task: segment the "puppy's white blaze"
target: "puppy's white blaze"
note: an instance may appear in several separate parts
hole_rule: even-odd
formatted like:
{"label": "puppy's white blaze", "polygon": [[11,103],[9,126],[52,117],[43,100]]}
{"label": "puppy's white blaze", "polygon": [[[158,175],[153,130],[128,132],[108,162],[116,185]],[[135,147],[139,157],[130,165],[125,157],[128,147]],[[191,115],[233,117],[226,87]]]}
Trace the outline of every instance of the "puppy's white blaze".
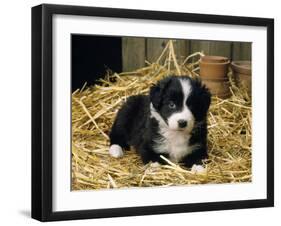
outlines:
{"label": "puppy's white blaze", "polygon": [[191,85],[189,80],[183,79],[178,80],[180,81],[182,88],[184,96],[184,103],[185,105],[186,101],[192,90]]}
{"label": "puppy's white blaze", "polygon": [[192,172],[194,173],[198,173],[202,174],[206,173],[206,167],[205,169],[202,165],[198,165],[194,164],[191,169]]}
{"label": "puppy's white blaze", "polygon": [[182,106],[183,106],[182,110],[183,111],[172,114],[168,119],[168,124],[170,128],[175,130],[178,129],[178,121],[181,120],[186,120],[187,122],[187,127],[184,129],[189,132],[193,129],[194,123],[194,117],[192,113],[186,104],[187,99],[190,94],[192,90],[191,85],[189,80],[181,79],[179,80],[181,85],[184,97]]}
{"label": "puppy's white blaze", "polygon": [[121,147],[118,145],[114,144],[110,146],[109,150],[109,154],[113,157],[118,158],[123,156],[123,151]]}

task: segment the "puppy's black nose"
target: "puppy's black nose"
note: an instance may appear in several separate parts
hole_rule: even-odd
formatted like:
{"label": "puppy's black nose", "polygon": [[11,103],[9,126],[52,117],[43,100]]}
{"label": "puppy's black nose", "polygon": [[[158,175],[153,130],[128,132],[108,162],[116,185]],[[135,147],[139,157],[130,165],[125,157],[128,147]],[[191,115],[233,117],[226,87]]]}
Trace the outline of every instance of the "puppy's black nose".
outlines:
{"label": "puppy's black nose", "polygon": [[179,120],[178,122],[178,126],[181,128],[185,128],[187,125],[187,121],[183,120]]}

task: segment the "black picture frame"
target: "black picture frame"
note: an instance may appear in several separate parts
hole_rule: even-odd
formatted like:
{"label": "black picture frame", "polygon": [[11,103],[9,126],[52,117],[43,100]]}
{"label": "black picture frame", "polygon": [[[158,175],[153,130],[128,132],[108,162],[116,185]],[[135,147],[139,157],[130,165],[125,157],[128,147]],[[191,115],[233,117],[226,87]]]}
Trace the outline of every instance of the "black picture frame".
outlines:
{"label": "black picture frame", "polygon": [[[274,19],[230,16],[209,15],[184,13],[123,9],[57,5],[43,4],[32,8],[32,218],[42,221],[48,221],[113,217],[172,213],[202,211],[221,210],[266,207],[274,206]],[[120,18],[189,22],[231,25],[241,25],[266,27],[267,31],[267,143],[267,198],[265,199],[203,203],[187,204],[174,204],[168,205],[105,209],[79,210],[56,212],[52,210],[52,124],[52,85],[52,19],[54,14],[75,15]]]}

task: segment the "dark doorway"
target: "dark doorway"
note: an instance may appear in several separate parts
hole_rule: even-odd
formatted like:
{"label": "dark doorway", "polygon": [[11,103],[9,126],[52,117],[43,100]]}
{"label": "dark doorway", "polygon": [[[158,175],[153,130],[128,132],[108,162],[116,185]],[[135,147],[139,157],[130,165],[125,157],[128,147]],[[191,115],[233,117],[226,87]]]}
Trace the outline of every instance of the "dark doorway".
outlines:
{"label": "dark doorway", "polygon": [[82,88],[82,87],[86,81],[88,85],[94,84],[95,80],[104,76],[108,68],[114,72],[121,72],[122,68],[122,60],[121,37],[102,36],[88,35],[72,34],[71,39],[71,49],[72,53],[71,57],[72,81],[72,92],[78,88]]}

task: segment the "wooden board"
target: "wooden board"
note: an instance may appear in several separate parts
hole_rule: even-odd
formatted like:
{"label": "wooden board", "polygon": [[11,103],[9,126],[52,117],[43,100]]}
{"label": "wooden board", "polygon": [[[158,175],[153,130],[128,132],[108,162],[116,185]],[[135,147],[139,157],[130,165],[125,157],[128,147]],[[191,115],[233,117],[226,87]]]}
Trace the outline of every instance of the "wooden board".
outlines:
{"label": "wooden board", "polygon": [[175,40],[174,45],[175,52],[176,56],[180,63],[184,61],[183,60],[191,53],[189,52],[190,46],[190,41],[188,40]]}
{"label": "wooden board", "polygon": [[[148,39],[147,40],[147,48],[146,46],[147,60],[150,62],[155,62],[158,58],[164,49],[167,44],[168,40],[169,39],[158,39],[150,38]],[[174,46],[175,52],[177,59],[181,62],[185,57],[189,55],[189,41],[187,40],[174,40]],[[164,62],[159,62],[162,63]]]}
{"label": "wooden board", "polygon": [[224,56],[230,58],[231,58],[231,54],[232,44],[231,42],[211,41],[203,41],[191,40],[190,43],[190,49],[191,53],[201,51],[203,51],[205,55],[213,55]]}
{"label": "wooden board", "polygon": [[145,57],[146,59],[145,52],[145,38],[139,38],[123,37],[122,40],[122,55],[123,71],[132,71],[145,66]]}
{"label": "wooden board", "polygon": [[252,56],[251,58],[252,53],[251,50],[252,43],[240,42],[235,42],[234,44],[233,42],[232,55],[232,59],[235,60],[251,60]]}
{"label": "wooden board", "polygon": [[[168,40],[168,39],[149,38],[148,38],[146,42],[146,59],[150,62],[155,62],[161,54],[167,44]],[[164,62],[159,62],[162,63]]]}

